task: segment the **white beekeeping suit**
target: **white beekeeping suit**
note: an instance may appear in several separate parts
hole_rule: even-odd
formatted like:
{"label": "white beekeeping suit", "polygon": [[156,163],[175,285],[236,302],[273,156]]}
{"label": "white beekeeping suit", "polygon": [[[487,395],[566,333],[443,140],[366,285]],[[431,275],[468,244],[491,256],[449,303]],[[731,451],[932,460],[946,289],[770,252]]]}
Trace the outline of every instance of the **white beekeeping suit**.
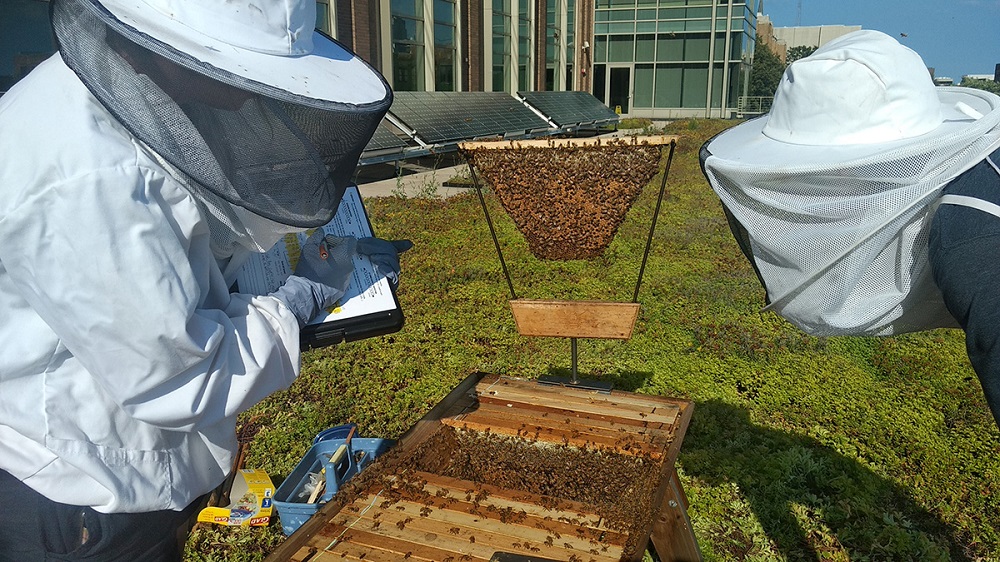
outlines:
{"label": "white beekeeping suit", "polygon": [[[257,3],[224,1],[172,2],[165,0],[56,0],[52,20],[61,49],[0,99],[0,373],[0,469],[48,500],[108,514],[182,510],[221,483],[231,467],[236,447],[235,416],[272,392],[288,386],[299,373],[299,326],[339,290],[322,279],[303,279],[271,295],[230,294],[231,274],[248,252],[265,250],[285,233],[322,225],[331,219],[362,151],[391,102],[391,90],[376,71],[337,43],[313,31],[315,4],[310,0]],[[0,517],[0,552],[19,539],[7,531]],[[93,529],[76,538],[86,547],[95,534]]]}

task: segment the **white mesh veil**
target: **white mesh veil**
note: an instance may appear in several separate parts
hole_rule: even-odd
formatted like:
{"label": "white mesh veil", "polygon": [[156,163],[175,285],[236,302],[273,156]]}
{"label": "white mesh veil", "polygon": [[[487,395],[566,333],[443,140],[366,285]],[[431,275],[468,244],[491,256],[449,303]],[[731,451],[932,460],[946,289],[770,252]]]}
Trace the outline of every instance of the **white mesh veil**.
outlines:
{"label": "white mesh veil", "polygon": [[[956,100],[949,118],[962,123],[943,134],[926,135],[902,142],[856,147],[796,147],[775,155],[774,145],[724,133],[706,144],[701,153],[705,174],[728,211],[746,231],[754,264],[765,284],[770,303],[768,307],[811,335],[887,335],[931,328],[955,326],[932,279],[926,251],[929,223],[944,185],[1000,147],[1000,97],[984,92],[958,88],[941,91],[941,99],[966,100],[960,106]],[[714,153],[741,154],[740,160],[720,158]]]}
{"label": "white mesh veil", "polygon": [[[226,223],[244,224],[256,220],[269,228],[283,230],[315,227],[327,223],[333,216],[363,150],[390,105],[392,97],[387,84],[385,99],[365,104],[350,104],[306,98],[214,68],[124,25],[111,27],[104,22],[116,20],[100,6],[88,0],[57,0],[52,7],[53,25],[63,58],[100,101],[127,129],[188,178],[190,184]],[[221,110],[213,103],[188,99],[179,104],[145,73],[139,73],[121,54],[123,46],[140,56],[148,51],[229,87],[241,104]]]}

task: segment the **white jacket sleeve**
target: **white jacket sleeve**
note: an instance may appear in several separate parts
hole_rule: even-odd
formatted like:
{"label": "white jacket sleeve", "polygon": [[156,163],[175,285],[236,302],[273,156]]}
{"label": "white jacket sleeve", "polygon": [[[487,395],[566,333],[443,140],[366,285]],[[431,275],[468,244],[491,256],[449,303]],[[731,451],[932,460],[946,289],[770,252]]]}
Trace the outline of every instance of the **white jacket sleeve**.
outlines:
{"label": "white jacket sleeve", "polygon": [[0,221],[0,260],[28,305],[48,324],[64,346],[130,416],[164,429],[189,430],[211,426],[252,406],[271,392],[288,386],[299,373],[299,337],[297,320],[277,299],[230,293],[210,249],[208,228],[189,192],[155,166],[126,162],[119,166],[89,171],[77,176],[58,178],[12,208]]}

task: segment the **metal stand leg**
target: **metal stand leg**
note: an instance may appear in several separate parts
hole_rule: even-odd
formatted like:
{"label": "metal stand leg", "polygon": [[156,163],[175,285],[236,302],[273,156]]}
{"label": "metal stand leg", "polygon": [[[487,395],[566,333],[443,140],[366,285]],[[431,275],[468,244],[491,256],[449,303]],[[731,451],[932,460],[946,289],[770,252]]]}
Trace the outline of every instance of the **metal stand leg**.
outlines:
{"label": "metal stand leg", "polygon": [[579,383],[578,378],[578,366],[577,343],[577,338],[571,338],[571,383],[575,385]]}
{"label": "metal stand leg", "polygon": [[614,384],[609,382],[593,380],[582,380],[578,379],[578,361],[577,338],[570,338],[571,348],[571,378],[548,375],[541,376],[537,379],[539,384],[548,385],[561,386],[591,390],[606,394],[610,394]]}

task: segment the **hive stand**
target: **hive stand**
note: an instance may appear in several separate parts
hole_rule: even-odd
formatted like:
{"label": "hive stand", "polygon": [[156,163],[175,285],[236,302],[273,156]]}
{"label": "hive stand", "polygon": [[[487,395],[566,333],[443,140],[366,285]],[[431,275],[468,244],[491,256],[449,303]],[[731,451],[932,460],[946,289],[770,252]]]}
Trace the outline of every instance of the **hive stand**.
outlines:
{"label": "hive stand", "polygon": [[467,157],[470,171],[511,295],[509,303],[519,334],[531,337],[558,337],[570,339],[571,357],[571,377],[546,375],[538,378],[539,384],[568,386],[607,393],[612,390],[612,384],[604,381],[578,379],[578,355],[577,338],[630,340],[640,308],[638,296],[656,225],[677,140],[676,136],[631,137],[631,143],[667,146],[669,150],[636,284],[631,302],[600,301],[544,300],[518,298],[484,197],[481,183],[472,159],[467,156],[480,149],[495,150],[530,148],[600,147],[600,139],[587,138],[511,141],[480,141],[460,143],[459,148]]}

